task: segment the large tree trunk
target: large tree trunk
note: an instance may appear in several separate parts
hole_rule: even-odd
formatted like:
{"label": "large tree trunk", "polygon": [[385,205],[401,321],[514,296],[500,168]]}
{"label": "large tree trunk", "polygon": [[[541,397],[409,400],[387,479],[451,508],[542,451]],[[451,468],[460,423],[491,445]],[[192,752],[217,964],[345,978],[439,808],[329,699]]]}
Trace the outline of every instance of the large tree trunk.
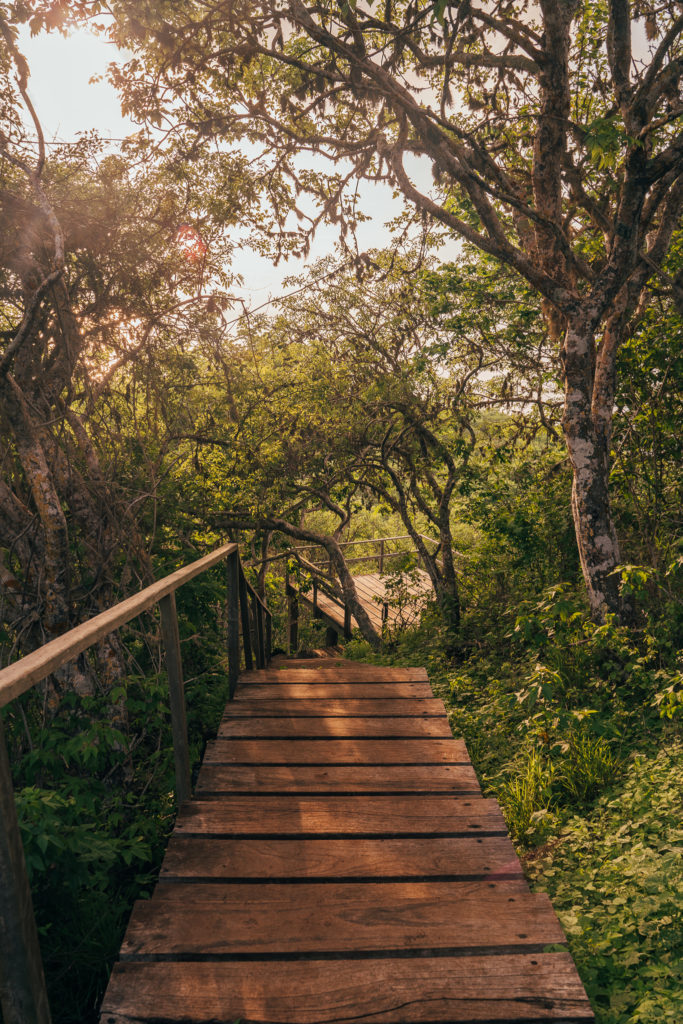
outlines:
{"label": "large tree trunk", "polygon": [[373,626],[369,616],[359,599],[353,576],[348,568],[340,546],[334,538],[326,536],[323,543],[334,565],[342,587],[344,602],[355,619],[364,638],[375,650],[381,646],[381,638]]}
{"label": "large tree trunk", "polygon": [[452,631],[456,633],[459,631],[461,622],[461,606],[458,581],[453,555],[453,540],[450,528],[450,523],[447,519],[442,525],[440,531],[440,542],[443,570],[436,588],[437,598],[445,621]]}
{"label": "large tree trunk", "polygon": [[611,424],[613,398],[609,388],[595,390],[594,385],[594,330],[591,315],[578,315],[571,320],[566,331],[563,353],[565,394],[563,421],[564,435],[573,471],[572,496],[572,509],[578,549],[592,616],[595,621],[603,622],[607,613],[620,615],[622,611],[618,574],[616,569],[620,562],[620,550],[610,504],[609,488],[611,431],[604,424]]}

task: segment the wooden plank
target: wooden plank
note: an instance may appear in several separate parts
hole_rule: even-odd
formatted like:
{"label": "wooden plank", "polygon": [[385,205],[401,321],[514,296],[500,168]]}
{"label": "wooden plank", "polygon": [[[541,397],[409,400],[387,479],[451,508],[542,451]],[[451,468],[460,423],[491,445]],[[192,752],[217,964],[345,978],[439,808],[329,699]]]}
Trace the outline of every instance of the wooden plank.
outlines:
{"label": "wooden plank", "polygon": [[247,1021],[251,1024],[378,1024],[458,1024],[462,1022],[561,1022],[565,1024],[585,1024],[594,1018],[570,955],[561,953],[465,957],[429,957],[331,961],[218,963],[129,963],[116,965],[102,1008],[101,1024],[128,1024],[150,1020],[179,1024],[204,1024],[208,1021]]}
{"label": "wooden plank", "polygon": [[135,958],[204,956],[208,959],[241,958],[247,956],[325,954],[404,953],[422,951],[511,951],[566,941],[547,894],[514,891],[492,892],[484,885],[478,894],[463,895],[458,882],[382,883],[331,883],[324,885],[270,884],[266,893],[260,884],[208,885],[179,884],[158,887],[152,899],[135,903],[121,950],[121,960]]}
{"label": "wooden plank", "polygon": [[434,696],[427,682],[392,682],[382,683],[334,682],[304,681],[297,683],[268,682],[263,684],[253,683],[239,687],[235,695],[234,701],[264,699],[272,700],[285,699],[303,699],[321,701],[347,699],[429,699]]}
{"label": "wooden plank", "polygon": [[[427,682],[428,678],[425,668],[408,668],[348,663],[353,666],[344,670],[358,683],[369,682]],[[268,682],[285,683],[311,682],[310,670],[285,668],[269,669],[244,672],[240,675],[240,684]],[[320,668],[316,671],[317,680],[321,682],[333,682],[340,678],[340,670],[336,667]]]}
{"label": "wooden plank", "polygon": [[480,788],[472,765],[384,765],[377,767],[362,765],[296,765],[292,766],[252,765],[214,766],[206,763],[199,771],[195,794],[199,799],[226,793],[303,793],[313,794],[338,793],[407,793],[414,792],[433,793],[440,792],[480,794]]}
{"label": "wooden plank", "polygon": [[416,738],[420,737],[441,738],[453,738],[447,717],[444,715],[438,718],[380,717],[344,717],[338,716],[310,718],[291,718],[231,719],[223,720],[218,731],[218,738],[307,738],[377,738]]}
{"label": "wooden plank", "polygon": [[409,795],[329,796],[322,797],[284,794],[276,796],[226,796],[219,801],[195,800],[181,809],[176,822],[176,834],[232,837],[268,835],[295,836],[387,836],[414,835],[455,836],[506,835],[505,823],[496,800],[473,797]]}
{"label": "wooden plank", "polygon": [[352,839],[219,839],[173,835],[170,840],[160,873],[160,880],[212,880],[350,878],[403,879],[416,878],[481,879],[491,883],[512,878],[525,885],[521,866],[508,837],[468,838],[406,838],[374,840]]}
{"label": "wooden plank", "polygon": [[453,739],[424,738],[420,739],[349,739],[345,740],[321,738],[312,740],[286,739],[253,739],[215,740],[207,745],[204,763],[209,764],[373,764],[415,764],[466,763],[468,759],[464,741]]}
{"label": "wooden plank", "polygon": [[[344,608],[331,599],[324,593],[318,590],[316,601],[316,609],[318,613],[318,617],[323,617],[329,620],[339,629],[343,629],[344,613]],[[305,596],[303,600],[308,600]]]}
{"label": "wooden plank", "polygon": [[271,662],[270,669],[310,669],[339,667],[343,667],[351,663],[340,654],[326,654],[322,655],[313,655],[309,657],[300,657],[280,655],[276,655]]}
{"label": "wooden plank", "polygon": [[[361,883],[349,879],[293,880],[273,880],[267,891],[260,880],[199,881],[179,879],[159,883],[151,900],[138,901],[163,910],[174,904],[194,908],[201,914],[205,908],[213,906],[225,916],[238,905],[253,915],[255,922],[265,919],[271,906],[279,916],[291,911],[307,916],[325,917],[320,906],[352,919],[358,909],[374,918],[374,910],[380,916],[389,908],[395,907],[412,912],[425,904],[434,907],[440,902],[448,906],[464,904],[468,908],[465,915],[474,917],[474,905],[479,902],[485,912],[495,904],[508,907],[507,916],[516,908],[517,921],[528,900],[543,899],[544,907],[558,922],[546,893],[532,894],[527,885],[508,884],[504,881],[489,883],[473,879],[458,880],[454,879],[428,878],[392,880],[363,879]],[[326,934],[335,934],[335,922],[328,919],[320,930]],[[533,942],[533,935],[528,932],[529,945]],[[307,952],[305,945],[295,952]],[[305,932],[301,937],[302,944],[306,942]],[[359,946],[358,953],[368,952]],[[537,906],[536,914],[543,917]]]}
{"label": "wooden plank", "polygon": [[389,700],[368,698],[364,699],[328,700],[324,701],[300,699],[288,700],[270,700],[259,699],[251,700],[247,694],[240,696],[240,700],[232,701],[227,705],[222,721],[245,717],[257,717],[265,719],[271,717],[324,717],[333,715],[366,717],[371,716],[406,717],[445,716],[444,702],[435,698],[422,699],[416,698]]}

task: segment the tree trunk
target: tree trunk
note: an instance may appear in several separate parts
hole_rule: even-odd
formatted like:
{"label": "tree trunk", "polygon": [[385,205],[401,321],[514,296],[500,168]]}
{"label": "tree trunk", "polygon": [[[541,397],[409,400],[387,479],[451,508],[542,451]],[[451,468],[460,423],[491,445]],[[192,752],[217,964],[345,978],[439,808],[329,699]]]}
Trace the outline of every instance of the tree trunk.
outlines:
{"label": "tree trunk", "polygon": [[265,518],[255,525],[253,521],[236,516],[230,518],[226,524],[228,528],[233,527],[252,529],[264,528],[270,531],[278,531],[296,540],[321,546],[326,550],[336,570],[341,584],[343,599],[356,621],[363,636],[375,650],[381,646],[381,639],[359,599],[353,577],[350,572],[338,541],[328,533],[324,535],[294,524],[287,520],[271,516]]}
{"label": "tree trunk", "polygon": [[604,401],[593,395],[594,328],[589,315],[573,317],[567,328],[563,350],[565,395],[563,422],[564,435],[573,471],[572,508],[577,544],[593,621],[604,622],[606,613],[621,615],[622,609],[618,575],[615,571],[620,562],[620,550],[612,514],[609,492],[610,456],[610,433],[601,428],[606,419],[611,421],[611,408],[603,409]]}
{"label": "tree trunk", "polygon": [[354,580],[348,568],[339,544],[332,537],[326,537],[323,543],[336,569],[342,588],[344,601],[355,619],[364,638],[375,650],[381,646],[381,639],[359,599]]}
{"label": "tree trunk", "polygon": [[461,621],[461,606],[458,582],[453,556],[453,540],[448,520],[440,529],[440,540],[443,570],[436,592],[438,601],[447,626],[456,634],[460,629]]}

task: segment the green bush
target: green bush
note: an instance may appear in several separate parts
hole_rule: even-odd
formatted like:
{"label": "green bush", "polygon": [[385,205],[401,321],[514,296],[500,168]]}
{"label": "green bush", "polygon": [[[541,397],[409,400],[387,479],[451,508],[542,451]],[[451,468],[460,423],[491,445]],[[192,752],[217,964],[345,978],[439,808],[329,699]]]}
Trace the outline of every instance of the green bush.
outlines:
{"label": "green bush", "polygon": [[589,816],[572,816],[551,843],[527,861],[527,869],[536,886],[548,889],[568,938],[573,956],[594,1007],[598,1024],[651,1024],[656,1021],[678,1024],[683,1018],[683,831],[681,827],[681,793],[683,789],[683,748],[679,744],[650,756],[635,754],[623,768],[624,781],[617,790],[603,795]]}

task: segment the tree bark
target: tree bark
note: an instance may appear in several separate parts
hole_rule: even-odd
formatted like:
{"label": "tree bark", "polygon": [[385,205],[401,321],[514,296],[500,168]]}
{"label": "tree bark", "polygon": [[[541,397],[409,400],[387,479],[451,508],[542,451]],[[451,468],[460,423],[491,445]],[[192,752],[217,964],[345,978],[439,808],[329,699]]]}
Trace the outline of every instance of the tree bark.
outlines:
{"label": "tree bark", "polygon": [[604,622],[606,613],[619,614],[622,610],[618,575],[615,570],[620,561],[620,550],[611,508],[609,490],[611,430],[605,428],[606,423],[611,424],[611,400],[608,389],[602,396],[594,394],[593,382],[594,346],[594,329],[590,317],[584,314],[571,319],[566,331],[563,352],[565,396],[563,430],[573,472],[571,505],[580,560],[592,616],[595,621]]}

